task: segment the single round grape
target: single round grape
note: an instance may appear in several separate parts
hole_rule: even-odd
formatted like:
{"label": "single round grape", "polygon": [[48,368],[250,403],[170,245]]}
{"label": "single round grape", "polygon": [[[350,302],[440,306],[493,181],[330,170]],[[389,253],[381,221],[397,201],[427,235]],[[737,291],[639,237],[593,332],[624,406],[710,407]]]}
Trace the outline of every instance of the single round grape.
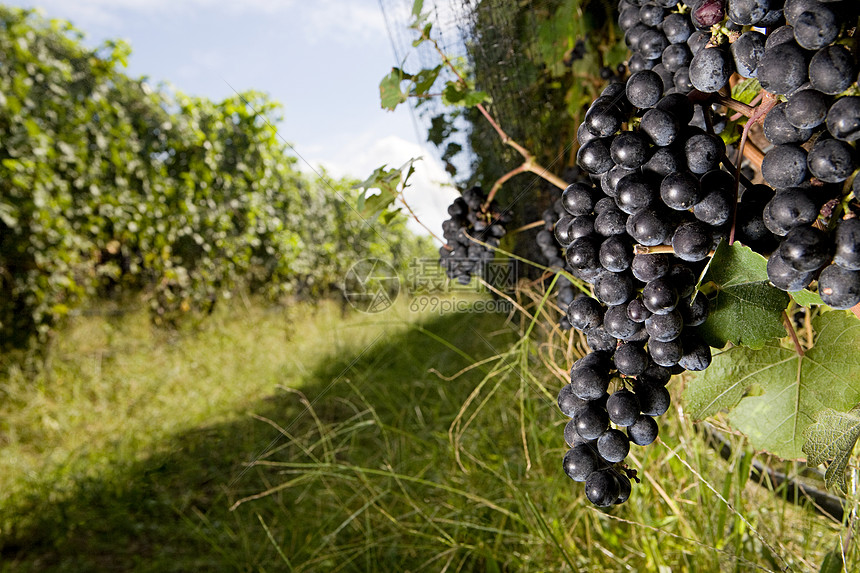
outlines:
{"label": "single round grape", "polygon": [[662,110],[656,108],[652,108],[645,112],[640,122],[640,129],[651,138],[652,142],[656,145],[661,146],[668,146],[677,138],[680,128],[678,120],[672,113]]}
{"label": "single round grape", "polygon": [[680,67],[689,66],[692,59],[692,54],[685,43],[671,44],[663,51],[661,61],[665,69],[669,72],[674,74]]}
{"label": "single round grape", "polygon": [[642,299],[646,308],[654,314],[667,314],[674,310],[677,305],[679,298],[679,294],[671,282],[666,277],[662,277],[647,283],[643,289],[642,294]]}
{"label": "single round grape", "polygon": [[573,418],[578,412],[584,408],[587,403],[587,401],[580,398],[574,393],[572,384],[566,384],[560,391],[557,398],[557,402],[560,410],[564,415]]}
{"label": "single round grape", "polygon": [[813,227],[802,226],[791,229],[780,247],[780,254],[783,260],[798,271],[807,272],[817,270],[830,260],[830,243],[829,238],[825,232]]}
{"label": "single round grape", "polygon": [[616,199],[619,209],[628,214],[632,214],[641,209],[651,204],[657,197],[656,185],[652,180],[653,178],[641,173],[634,172],[620,180],[616,187],[617,194]]}
{"label": "single round grape", "polygon": [[[835,251],[833,261],[836,264],[847,270],[860,270],[860,219],[841,219],[836,228],[834,238],[834,243]],[[859,180],[855,179],[855,184]]]}
{"label": "single round grape", "polygon": [[840,29],[840,25],[835,14],[828,8],[821,3],[812,4],[795,18],[792,24],[796,42],[802,47],[809,50],[817,50],[833,42],[837,37]]}
{"label": "single round grape", "polygon": [[598,175],[610,169],[614,164],[606,143],[603,139],[595,139],[583,145],[577,153],[577,162],[580,167],[589,173]]}
{"label": "single round grape", "polygon": [[568,186],[562,194],[562,203],[566,211],[572,215],[577,216],[589,215],[593,211],[594,205],[598,197],[592,185],[581,182],[577,182]]}
{"label": "single round grape", "polygon": [[623,235],[612,235],[604,240],[600,246],[599,257],[600,263],[604,269],[614,272],[621,272],[629,268],[633,258],[632,246],[629,240]]}
{"label": "single round grape", "polygon": [[639,39],[638,50],[645,58],[652,59],[660,58],[661,54],[669,44],[668,40],[663,33],[656,29],[650,28],[642,33]]}
{"label": "single round grape", "polygon": [[822,271],[818,279],[819,293],[824,303],[836,309],[849,309],[860,303],[860,271],[847,270],[837,264],[831,264]]}
{"label": "single round grape", "polygon": [[710,252],[713,242],[710,233],[703,223],[696,221],[681,224],[675,231],[672,238],[672,246],[676,256],[685,261],[695,262],[707,258]]}
{"label": "single round grape", "polygon": [[610,381],[610,376],[608,370],[597,367],[587,366],[583,366],[571,372],[571,380],[572,390],[575,395],[583,400],[596,400],[606,392]]}
{"label": "single round grape", "polygon": [[660,192],[661,198],[666,205],[672,209],[684,211],[688,210],[701,200],[702,196],[698,178],[691,173],[684,171],[676,171],[666,176],[662,181],[660,187]]}
{"label": "single round grape", "polygon": [[726,83],[734,70],[731,56],[725,49],[717,47],[703,49],[696,53],[689,66],[690,81],[697,90],[707,93],[715,92],[721,89]]}
{"label": "single round grape", "polygon": [[711,36],[710,32],[695,30],[688,38],[686,42],[691,51],[694,55],[706,47],[710,40]]}
{"label": "single round grape", "polygon": [[663,32],[669,42],[673,44],[678,43],[685,43],[694,30],[690,20],[686,15],[677,13],[672,13],[667,15],[663,21]]}
{"label": "single round grape", "polygon": [[609,307],[606,311],[604,319],[604,327],[609,334],[619,339],[625,340],[631,337],[641,328],[640,324],[630,319],[627,311],[628,305],[623,304]]}
{"label": "single round grape", "polygon": [[813,222],[819,213],[815,204],[803,189],[794,187],[779,191],[767,204],[763,213],[763,220],[768,229],[776,235],[785,235],[792,227],[807,225]]}
{"label": "single round grape", "polygon": [[635,278],[646,283],[665,275],[669,272],[670,264],[667,254],[640,254],[634,255],[631,265],[631,270]]}
{"label": "single round grape", "polygon": [[638,419],[631,425],[627,429],[628,435],[632,443],[641,446],[647,446],[656,440],[658,433],[658,426],[653,417],[645,415],[640,415]]}
{"label": "single round grape", "polygon": [[596,471],[591,474],[586,481],[585,486],[586,498],[596,506],[601,507],[607,507],[613,504],[618,497],[620,490],[617,480],[612,471]]}
{"label": "single round grape", "polygon": [[633,393],[626,389],[622,388],[609,396],[606,406],[609,418],[614,423],[619,426],[628,426],[635,422],[640,413],[638,397]]}
{"label": "single round grape", "polygon": [[763,89],[775,94],[784,95],[789,94],[808,80],[808,69],[806,57],[802,49],[795,42],[786,42],[775,46],[766,48],[759,62],[757,70],[757,77]]}
{"label": "single round grape", "polygon": [[598,326],[602,323],[604,311],[602,305],[596,300],[587,296],[580,296],[572,301],[568,307],[566,314],[572,326],[578,330],[583,331]]}
{"label": "single round grape", "polygon": [[[595,217],[591,215],[583,215],[574,217],[568,230],[568,233],[571,243],[577,239],[591,235],[595,232],[594,227],[595,221]],[[568,248],[571,245],[563,246],[564,248]]]}
{"label": "single round grape", "polygon": [[618,371],[622,374],[628,376],[637,376],[646,369],[649,363],[649,359],[647,353],[640,345],[630,342],[624,342],[618,346],[613,356],[613,360]]}
{"label": "single round grape", "polygon": [[671,230],[669,223],[661,213],[651,207],[647,207],[638,211],[629,217],[626,224],[626,231],[632,238],[642,245],[649,246],[654,246],[662,244],[668,237]]}
{"label": "single round grape", "polygon": [[[583,124],[588,132],[595,137],[604,138],[612,135],[619,130],[624,119],[622,111],[614,98],[607,96],[601,96],[594,101],[589,108],[586,113]],[[584,146],[586,142],[580,141]]]}
{"label": "single round grape", "polygon": [[587,440],[593,440],[598,438],[606,429],[609,423],[608,415],[604,407],[593,402],[589,402],[587,406],[577,413],[575,417],[577,431],[581,436]]}
{"label": "single round grape", "polygon": [[765,35],[759,32],[751,30],[743,34],[734,42],[730,45],[730,49],[737,73],[746,78],[756,78],[759,62],[765,50]]}
{"label": "single round grape", "polygon": [[693,213],[698,220],[714,227],[722,225],[728,221],[731,217],[733,209],[732,197],[732,191],[728,189],[706,185],[703,178],[702,189],[712,189],[705,194],[703,198],[693,206]]}
{"label": "single round grape", "polygon": [[826,123],[829,132],[837,139],[850,142],[860,139],[860,97],[856,96],[846,96],[836,101],[830,108],[827,114]]}
{"label": "single round grape", "polygon": [[595,294],[598,300],[608,305],[615,305],[622,304],[630,300],[635,294],[632,277],[627,273],[616,273],[607,271],[600,274],[594,282]]}
{"label": "single round grape", "polygon": [[776,145],[766,153],[761,166],[762,175],[769,185],[778,188],[792,187],[799,185],[807,178],[807,152],[801,147],[795,144]]}
{"label": "single round grape", "polygon": [[844,91],[855,81],[857,69],[850,51],[844,45],[832,45],[821,48],[812,58],[809,65],[809,78],[813,87],[824,94],[835,95]]}
{"label": "single round grape", "polygon": [[657,27],[662,22],[666,12],[665,8],[652,4],[645,4],[639,8],[639,18],[642,23],[650,27]]}
{"label": "single round grape", "polygon": [[607,429],[597,440],[597,447],[599,455],[606,461],[612,463],[617,463],[623,461],[629,452],[629,441],[628,436],[618,429]]}
{"label": "single round grape", "polygon": [[626,311],[629,319],[638,324],[643,324],[652,313],[644,306],[644,304],[641,299],[637,297],[632,300],[627,304]]}
{"label": "single round grape", "polygon": [[711,348],[696,336],[690,337],[685,336],[682,342],[684,349],[684,353],[678,363],[682,368],[692,371],[704,371],[710,364],[712,359]]}
{"label": "single round grape", "polygon": [[645,329],[649,336],[649,341],[666,342],[670,342],[677,339],[680,335],[683,328],[684,322],[681,314],[678,310],[674,310],[664,314],[652,314],[645,322]]}
{"label": "single round grape", "polygon": [[788,99],[784,108],[785,117],[790,124],[796,128],[803,129],[812,129],[825,122],[828,110],[828,101],[826,96],[821,92],[815,89],[804,89],[793,93]]}
{"label": "single round grape", "polygon": [[813,146],[808,155],[807,160],[808,169],[814,176],[822,181],[830,183],[839,183],[846,180],[857,167],[856,157],[854,148],[844,141],[837,139],[819,139]]}
{"label": "single round grape", "polygon": [[622,234],[626,233],[626,226],[627,216],[621,210],[617,208],[613,202],[613,207],[600,212],[595,219],[595,231],[601,235],[608,236]]}
{"label": "single round grape", "polygon": [[614,137],[610,147],[610,153],[612,159],[616,165],[621,165],[628,168],[637,168],[644,164],[648,159],[650,155],[649,150],[649,146],[643,135],[638,132],[628,131],[621,133]]}
{"label": "single round grape", "polygon": [[689,171],[698,174],[703,174],[707,172],[718,168],[720,160],[725,153],[725,145],[719,137],[708,134],[698,134],[689,138],[685,144],[685,152]]}
{"label": "single round grape", "polygon": [[682,152],[670,146],[671,147],[658,147],[649,160],[642,168],[643,172],[660,178],[680,169],[685,163],[685,159]]}
{"label": "single round grape", "polygon": [[598,269],[599,265],[599,247],[600,243],[593,237],[582,237],[573,241],[566,251],[565,256],[566,261],[572,270]]}
{"label": "single round grape", "polygon": [[663,342],[653,339],[649,339],[648,344],[648,352],[654,362],[658,365],[666,367],[670,367],[676,365],[683,354],[683,349],[681,341],[677,339],[671,340],[667,342]]}
{"label": "single round grape", "polygon": [[563,461],[563,468],[565,472],[572,480],[580,482],[586,481],[589,476],[597,470],[600,464],[597,456],[590,445],[586,444],[580,444],[566,451]]}
{"label": "single round grape", "polygon": [[628,99],[633,106],[640,108],[652,108],[659,100],[663,91],[663,84],[662,80],[658,74],[650,70],[644,70],[634,74],[627,80],[626,89],[626,94]]}

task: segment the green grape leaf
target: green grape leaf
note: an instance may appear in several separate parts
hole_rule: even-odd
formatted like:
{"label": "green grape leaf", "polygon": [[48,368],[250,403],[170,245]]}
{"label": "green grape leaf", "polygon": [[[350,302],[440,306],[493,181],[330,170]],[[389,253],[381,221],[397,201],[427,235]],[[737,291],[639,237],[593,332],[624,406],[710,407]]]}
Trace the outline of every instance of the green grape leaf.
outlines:
{"label": "green grape leaf", "polygon": [[690,415],[695,419],[702,419],[724,409],[730,410],[729,421],[732,426],[748,436],[753,446],[786,459],[803,458],[804,433],[822,410],[829,408],[844,412],[860,403],[860,321],[847,312],[825,312],[813,320],[816,335],[813,346],[802,357],[792,348],[771,341],[760,349],[735,347],[716,355],[707,370],[692,377],[684,392]]}
{"label": "green grape leaf", "polygon": [[385,165],[378,168],[364,181],[353,186],[361,190],[357,202],[357,208],[360,214],[364,217],[376,218],[380,217],[384,223],[389,224],[398,210],[390,210],[391,206],[405,188],[409,186],[408,181],[415,171],[414,163],[421,158],[412,158],[399,168],[386,169]]}
{"label": "green grape leaf", "polygon": [[855,408],[848,412],[842,412],[829,408],[820,411],[815,422],[808,427],[805,434],[806,440],[801,448],[807,457],[807,465],[814,466],[830,461],[825,473],[825,484],[829,489],[835,486],[842,492],[846,492],[845,472],[852,452],[860,434],[860,408]]}
{"label": "green grape leaf", "polygon": [[770,285],[767,278],[766,259],[746,246],[736,243],[731,246],[721,241],[700,282],[699,288],[705,287],[710,292],[711,308],[708,319],[698,330],[711,347],[722,348],[727,342],[759,349],[769,340],[781,338],[786,334],[782,320],[782,313],[790,301],[788,294]]}
{"label": "green grape leaf", "polygon": [[438,77],[440,72],[442,69],[442,64],[431,69],[422,69],[412,77],[414,84],[409,95],[426,96],[428,92],[432,87]]}
{"label": "green grape leaf", "polygon": [[381,107],[387,110],[392,111],[400,104],[408,100],[408,94],[401,89],[401,83],[405,80],[410,80],[414,77],[399,68],[394,67],[390,73],[383,78],[379,84]]}
{"label": "green grape leaf", "polygon": [[756,78],[748,78],[737,83],[732,89],[732,98],[743,103],[748,104],[761,92],[761,86],[759,82]]}
{"label": "green grape leaf", "polygon": [[442,93],[442,100],[445,105],[461,105],[467,107],[473,107],[484,102],[489,100],[488,94],[483,91],[477,91],[464,86],[460,82],[452,81],[448,81]]}
{"label": "green grape leaf", "polygon": [[818,294],[808,290],[807,288],[799,291],[790,293],[790,295],[797,304],[808,308],[814,305],[824,305],[823,301]]}

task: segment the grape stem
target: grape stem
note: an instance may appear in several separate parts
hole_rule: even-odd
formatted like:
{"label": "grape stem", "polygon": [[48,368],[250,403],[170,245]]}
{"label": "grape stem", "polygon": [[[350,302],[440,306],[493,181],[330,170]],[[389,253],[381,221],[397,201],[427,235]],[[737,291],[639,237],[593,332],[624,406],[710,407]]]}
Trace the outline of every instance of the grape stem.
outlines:
{"label": "grape stem", "polygon": [[[739,189],[741,174],[741,167],[742,159],[745,155],[745,149],[749,132],[753,124],[764,119],[768,112],[775,106],[778,101],[775,96],[763,90],[762,101],[754,110],[748,121],[744,125],[741,137],[738,146],[735,169],[736,170],[733,188],[733,209],[731,226],[728,243],[730,247],[733,243],[735,238],[738,202]],[[756,151],[760,154],[761,159],[757,161],[751,157],[750,159],[760,169],[763,156],[756,146],[751,143],[749,148]]]}
{"label": "grape stem", "polygon": [[800,343],[794,328],[788,315],[784,310],[782,314],[785,327],[790,336],[795,347],[796,352],[800,357],[804,357],[804,350]]}
{"label": "grape stem", "polygon": [[[523,164],[502,177],[494,185],[481,208],[486,211],[498,190],[504,182],[514,175],[524,172],[530,172],[537,175],[558,188],[563,190],[569,186],[566,182],[536,162],[533,155],[525,148],[507,134],[482,103],[478,103],[476,107],[498,134],[502,143],[511,147],[519,153],[524,159]],[[439,45],[437,40],[431,37],[425,37],[432,45],[441,58],[444,65],[452,71],[457,78],[459,84],[463,87],[468,87],[468,83]]]}
{"label": "grape stem", "polygon": [[546,225],[546,222],[543,220],[539,220],[522,226],[512,230],[506,234],[511,235],[521,232]]}

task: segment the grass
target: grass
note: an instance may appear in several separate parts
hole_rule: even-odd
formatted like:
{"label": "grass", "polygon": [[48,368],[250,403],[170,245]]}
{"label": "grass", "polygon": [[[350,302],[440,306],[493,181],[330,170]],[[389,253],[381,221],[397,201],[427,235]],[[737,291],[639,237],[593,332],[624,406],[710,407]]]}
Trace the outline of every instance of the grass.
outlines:
{"label": "grass", "polygon": [[[747,467],[738,455],[727,463],[703,443],[677,403],[661,422],[661,443],[633,450],[631,463],[642,479],[627,504],[606,512],[585,503],[581,488],[561,473],[563,420],[553,403],[564,372],[578,345],[537,328],[531,340],[519,336],[529,325],[507,325],[503,316],[486,314],[413,315],[401,307],[379,315],[342,315],[338,307],[325,304],[288,310],[236,303],[200,328],[169,336],[150,327],[144,314],[80,317],[61,335],[50,370],[37,375],[12,368],[0,387],[0,571],[686,571],[815,570],[838,543],[843,529],[806,509],[786,504],[770,492],[747,481]],[[737,453],[745,451],[741,438],[730,436]]]}

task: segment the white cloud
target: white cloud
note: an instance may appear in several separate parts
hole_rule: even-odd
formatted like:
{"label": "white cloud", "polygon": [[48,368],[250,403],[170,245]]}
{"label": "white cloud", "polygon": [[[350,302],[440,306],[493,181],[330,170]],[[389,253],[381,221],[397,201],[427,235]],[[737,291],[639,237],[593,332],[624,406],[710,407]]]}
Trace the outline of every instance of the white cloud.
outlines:
{"label": "white cloud", "polygon": [[[310,148],[298,150],[311,162],[320,164],[332,175],[336,177],[348,176],[364,179],[380,166],[399,167],[413,157],[423,157],[414,164],[415,172],[410,179],[410,186],[403,192],[406,200],[419,219],[436,234],[441,236],[441,222],[448,217],[447,207],[459,193],[451,184],[450,178],[436,159],[419,145],[396,136],[391,135],[379,138],[370,133],[355,138],[333,154],[328,154],[317,160],[304,153]],[[409,227],[417,233],[428,234],[419,224],[410,218]]]}

